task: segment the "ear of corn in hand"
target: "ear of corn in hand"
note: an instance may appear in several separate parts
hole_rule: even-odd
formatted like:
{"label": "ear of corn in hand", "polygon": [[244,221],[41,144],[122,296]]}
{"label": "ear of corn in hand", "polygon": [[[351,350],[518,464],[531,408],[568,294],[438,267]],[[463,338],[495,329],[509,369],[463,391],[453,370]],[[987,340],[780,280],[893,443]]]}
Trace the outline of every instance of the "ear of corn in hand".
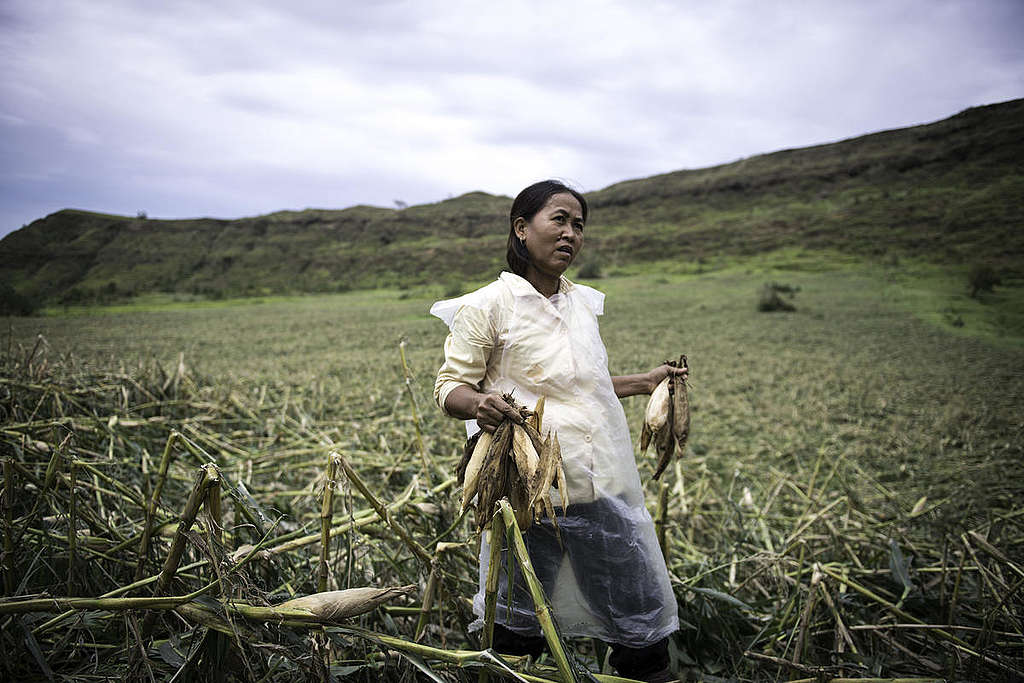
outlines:
{"label": "ear of corn in hand", "polygon": [[[657,481],[677,451],[680,455],[684,452],[689,435],[690,421],[690,410],[686,382],[681,377],[673,375],[664,379],[653,391],[646,407],[644,423],[641,431],[640,446],[641,454],[645,454],[649,445],[653,443],[658,457],[658,461],[653,479]],[[681,355],[679,361],[669,361],[665,364],[678,368],[688,368],[686,355]]]}
{"label": "ear of corn in hand", "polygon": [[468,440],[466,447],[462,505],[464,511],[476,497],[476,521],[479,530],[489,527],[495,504],[502,498],[507,498],[516,514],[517,523],[524,530],[546,514],[554,521],[555,516],[551,498],[551,489],[556,484],[560,487],[564,506],[568,504],[564,473],[556,435],[549,434],[543,439],[541,434],[544,397],[539,398],[534,412],[518,406],[510,395],[503,395],[504,399],[517,410],[524,420],[522,424],[513,423],[511,419],[505,419],[492,434],[482,432]]}
{"label": "ear of corn in hand", "polygon": [[466,510],[477,490],[480,470],[493,441],[493,434],[480,430],[470,441],[473,447],[470,453],[470,457],[464,471],[463,484],[463,494],[461,510]]}
{"label": "ear of corn in hand", "polygon": [[641,454],[646,453],[647,448],[652,440],[657,444],[665,425],[669,423],[669,418],[672,407],[672,399],[670,393],[670,380],[667,376],[657,386],[651,394],[645,412],[644,424],[641,436]]}
{"label": "ear of corn in hand", "polygon": [[[673,396],[673,432],[680,455],[684,452],[688,440],[690,425],[690,414],[687,385],[682,378],[677,377],[673,379],[675,385]],[[680,361],[680,367],[688,367],[686,356],[682,355]]]}
{"label": "ear of corn in hand", "polygon": [[522,425],[512,425],[513,435],[512,451],[517,468],[528,489],[534,489],[533,482],[537,475],[539,460],[539,455],[533,442]]}

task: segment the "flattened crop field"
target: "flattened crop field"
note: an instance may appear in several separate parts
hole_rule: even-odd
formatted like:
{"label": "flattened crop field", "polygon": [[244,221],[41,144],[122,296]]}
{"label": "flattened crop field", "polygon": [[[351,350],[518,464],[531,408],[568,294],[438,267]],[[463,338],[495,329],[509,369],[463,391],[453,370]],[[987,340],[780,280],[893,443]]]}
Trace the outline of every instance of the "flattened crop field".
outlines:
{"label": "flattened crop field", "polygon": [[[460,493],[452,475],[464,441],[462,424],[441,416],[430,398],[446,329],[426,312],[441,287],[197,305],[162,305],[8,320],[0,353],[0,456],[2,463],[3,598],[0,603],[1,678],[8,680],[476,680],[483,674],[494,680],[553,680],[605,673],[600,645],[586,641],[564,643],[565,659],[546,654],[538,663],[482,651],[467,603],[478,581],[473,516],[459,517]],[[920,293],[912,268],[852,267],[764,272],[740,266],[702,274],[624,273],[591,283],[609,294],[602,326],[613,373],[641,372],[685,352],[690,362],[691,433],[686,452],[653,483],[654,457],[637,459],[652,514],[662,529],[683,628],[672,640],[673,668],[691,680],[1022,680],[1024,667],[1024,346],[1013,306],[957,299],[957,310]],[[364,587],[393,591],[349,594],[340,602],[366,609],[356,614],[281,604],[302,595]],[[798,291],[793,312],[758,313],[757,292],[764,281],[781,279]],[[636,444],[646,399],[636,396],[623,401]]]}

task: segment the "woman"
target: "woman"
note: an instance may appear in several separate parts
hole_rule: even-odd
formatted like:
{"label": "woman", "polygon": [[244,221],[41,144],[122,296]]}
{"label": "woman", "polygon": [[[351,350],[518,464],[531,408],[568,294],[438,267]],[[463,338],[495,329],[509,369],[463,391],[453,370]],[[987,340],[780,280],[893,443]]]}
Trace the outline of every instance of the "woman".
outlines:
{"label": "woman", "polygon": [[[581,251],[588,210],[583,195],[557,181],[544,181],[527,187],[513,201],[506,259],[512,272],[503,272],[496,282],[456,299],[435,303],[430,312],[448,323],[451,333],[445,342],[445,360],[435,384],[435,399],[446,414],[469,421],[467,431],[492,431],[507,417],[520,422],[519,414],[500,397],[511,392],[519,403],[532,408],[540,396],[546,397],[542,431],[558,433],[571,504],[562,515],[559,496],[553,494],[561,543],[549,518],[535,524],[524,534],[531,560],[547,594],[563,635],[596,637],[612,645],[611,663],[621,675],[650,680],[668,680],[667,636],[678,629],[676,602],[644,499],[624,412],[618,398],[649,393],[665,376],[686,372],[666,365],[642,374],[611,377],[596,318],[603,313],[603,293],[571,282],[562,276]],[[508,583],[502,571],[493,647],[501,653],[539,655],[545,644],[521,575],[513,581],[512,600],[508,599]],[[481,548],[480,590],[473,600],[477,616],[483,615],[483,588],[490,551],[485,540]]]}

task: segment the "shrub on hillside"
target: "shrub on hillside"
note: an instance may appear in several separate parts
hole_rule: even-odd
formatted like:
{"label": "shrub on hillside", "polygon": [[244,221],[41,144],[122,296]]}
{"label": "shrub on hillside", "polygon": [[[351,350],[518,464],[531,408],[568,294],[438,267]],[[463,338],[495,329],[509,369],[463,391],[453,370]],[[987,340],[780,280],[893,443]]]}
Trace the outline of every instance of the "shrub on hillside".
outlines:
{"label": "shrub on hillside", "polygon": [[603,277],[603,271],[602,266],[599,260],[595,259],[586,262],[582,264],[577,273],[577,277],[581,279],[599,279]]}
{"label": "shrub on hillside", "polygon": [[7,316],[28,316],[34,314],[39,307],[39,302],[33,298],[17,292],[9,283],[0,280],[0,315]]}
{"label": "shrub on hillside", "polygon": [[759,291],[757,310],[761,312],[793,311],[797,310],[791,302],[800,288],[795,288],[788,285],[775,283],[765,283]]}
{"label": "shrub on hillside", "polygon": [[970,270],[968,274],[968,282],[970,289],[970,296],[977,299],[981,292],[992,292],[995,286],[1002,284],[1001,279],[996,271],[990,266],[986,264],[975,264]]}

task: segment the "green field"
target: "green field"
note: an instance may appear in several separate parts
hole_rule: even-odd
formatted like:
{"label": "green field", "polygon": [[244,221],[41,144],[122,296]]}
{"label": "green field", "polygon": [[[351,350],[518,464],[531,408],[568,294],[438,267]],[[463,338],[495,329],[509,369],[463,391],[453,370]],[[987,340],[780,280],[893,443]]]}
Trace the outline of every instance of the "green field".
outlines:
{"label": "green field", "polygon": [[[965,271],[906,262],[873,263],[786,250],[743,262],[631,267],[590,283],[609,294],[601,324],[613,374],[638,372],[686,352],[691,368],[692,433],[688,450],[669,474],[664,493],[650,480],[653,459],[639,460],[653,515],[666,494],[669,556],[685,627],[674,640],[674,667],[694,680],[777,680],[915,676],[996,682],[1024,675],[1024,288],[1014,280],[977,300],[966,297]],[[197,303],[145,297],[121,308],[54,310],[44,317],[6,319],[3,344],[2,454],[21,466],[5,472],[26,494],[7,500],[5,530],[33,550],[7,559],[5,596],[97,596],[130,583],[137,561],[135,545],[111,554],[107,549],[140,533],[159,455],[173,429],[192,445],[177,447],[155,522],[177,519],[200,461],[216,460],[229,486],[242,479],[253,498],[232,508],[225,494],[226,551],[211,543],[207,525],[192,533],[184,562],[222,554],[255,537],[236,525],[245,504],[281,521],[269,534],[318,533],[324,463],[334,447],[385,503],[415,484],[390,526],[378,520],[335,537],[331,545],[329,587],[418,585],[412,598],[358,617],[361,635],[342,626],[304,630],[265,622],[238,624],[248,637],[237,641],[179,618],[159,619],[143,665],[131,658],[139,646],[130,611],[86,610],[54,627],[38,629],[54,613],[1,613],[7,674],[41,677],[41,657],[58,676],[112,675],[145,665],[162,681],[180,666],[224,667],[242,680],[299,680],[327,671],[344,680],[396,680],[429,669],[442,680],[476,680],[478,669],[437,653],[477,648],[465,629],[464,604],[476,580],[471,519],[457,524],[457,488],[443,486],[462,448],[462,424],[439,415],[430,398],[446,328],[426,311],[443,286],[298,297]],[[270,567],[246,567],[205,597],[212,615],[228,596],[257,606],[317,590],[316,544],[279,552]],[[437,554],[439,591],[418,651],[411,644],[430,567],[398,538],[400,527],[431,554],[437,540],[469,544]],[[757,313],[757,290],[767,281],[798,287],[795,312]],[[337,488],[334,523],[370,506],[348,483]],[[180,573],[169,595],[183,595],[212,580],[210,568]],[[403,340],[426,458],[425,471],[398,347]],[[635,442],[646,398],[624,400]],[[145,567],[147,576],[159,572],[169,545],[161,536]],[[573,644],[581,662],[597,672],[600,666],[590,642]],[[70,520],[72,470],[78,479],[77,522]],[[69,525],[96,540],[94,546],[70,541]],[[547,659],[537,675],[554,678]],[[106,472],[129,492],[101,479]]]}

